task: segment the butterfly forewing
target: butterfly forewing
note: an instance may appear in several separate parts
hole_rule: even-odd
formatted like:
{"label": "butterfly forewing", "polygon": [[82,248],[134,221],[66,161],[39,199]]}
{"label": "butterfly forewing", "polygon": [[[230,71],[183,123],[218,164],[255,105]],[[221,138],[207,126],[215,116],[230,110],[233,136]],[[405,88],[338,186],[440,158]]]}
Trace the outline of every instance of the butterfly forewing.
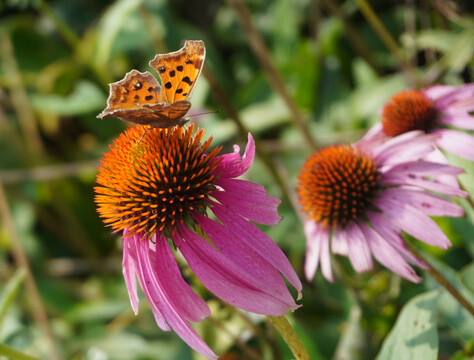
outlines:
{"label": "butterfly forewing", "polygon": [[170,104],[183,100],[189,100],[196,82],[201,72],[204,63],[205,55],[205,44],[201,41],[186,41],[184,47],[177,51],[163,55],[158,54],[149,64],[156,69],[161,77],[162,83],[163,99]]}

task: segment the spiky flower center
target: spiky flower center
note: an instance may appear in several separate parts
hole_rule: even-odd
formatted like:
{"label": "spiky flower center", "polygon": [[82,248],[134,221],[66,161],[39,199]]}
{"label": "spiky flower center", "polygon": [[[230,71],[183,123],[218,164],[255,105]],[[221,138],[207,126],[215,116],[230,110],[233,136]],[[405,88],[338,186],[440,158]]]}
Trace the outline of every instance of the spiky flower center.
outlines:
{"label": "spiky flower center", "polygon": [[207,153],[212,137],[203,144],[200,143],[205,131],[199,129],[193,134],[194,126],[190,125],[186,130],[182,128],[172,129],[150,129],[139,143],[145,127],[136,127],[128,129],[115,140],[110,152],[105,153],[97,178],[99,186],[95,187],[98,210],[105,223],[109,224],[116,231],[127,229],[129,235],[142,233],[149,237],[158,231],[168,234],[174,232],[178,223],[189,219],[194,211],[204,209],[206,205],[205,198],[216,189],[213,184],[217,177],[213,172],[219,163],[215,158],[222,148],[217,148]]}
{"label": "spiky flower center", "polygon": [[355,148],[350,146],[339,145],[326,148],[313,154],[305,163],[300,173],[297,190],[302,210],[308,214],[310,218],[326,227],[334,228],[340,226],[344,226],[349,222],[360,218],[370,204],[378,187],[380,176],[376,166],[371,158],[365,155]]}
{"label": "spiky flower center", "polygon": [[396,136],[414,130],[421,130],[428,133],[433,127],[436,116],[436,110],[433,105],[431,100],[426,97],[421,91],[413,90],[407,90],[397,94],[390,99],[385,106],[383,111],[382,122],[383,130],[387,136]]}

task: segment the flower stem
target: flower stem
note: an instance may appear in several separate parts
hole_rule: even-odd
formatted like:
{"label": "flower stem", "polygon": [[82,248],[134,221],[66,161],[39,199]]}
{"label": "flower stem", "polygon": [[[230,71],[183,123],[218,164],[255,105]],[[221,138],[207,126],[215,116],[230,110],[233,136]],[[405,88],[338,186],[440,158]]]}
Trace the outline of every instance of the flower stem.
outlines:
{"label": "flower stem", "polygon": [[281,316],[276,317],[274,316],[268,316],[268,318],[280,334],[294,355],[296,360],[310,360],[310,357],[306,349],[298,336],[295,331],[286,318],[287,317]]}
{"label": "flower stem", "polygon": [[446,277],[427,261],[427,260],[411,243],[406,243],[408,250],[417,257],[424,262],[427,266],[426,272],[434,279],[452,295],[459,303],[463,307],[472,315],[474,316],[474,307],[451,283]]}
{"label": "flower stem", "polygon": [[30,356],[8,346],[4,344],[0,343],[0,355],[2,355],[12,360],[40,360],[39,358]]}

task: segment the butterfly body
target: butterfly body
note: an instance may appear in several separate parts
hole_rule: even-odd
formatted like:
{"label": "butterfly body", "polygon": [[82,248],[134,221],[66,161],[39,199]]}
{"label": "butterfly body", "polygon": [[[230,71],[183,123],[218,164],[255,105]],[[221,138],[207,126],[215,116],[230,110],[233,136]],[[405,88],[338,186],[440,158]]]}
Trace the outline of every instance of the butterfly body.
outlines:
{"label": "butterfly body", "polygon": [[157,70],[161,80],[161,86],[151,73],[134,70],[127,73],[123,79],[110,85],[110,93],[105,110],[96,117],[101,119],[105,117],[116,117],[122,120],[141,125],[147,125],[158,128],[166,128],[184,125],[188,120],[185,116],[191,106],[189,100],[204,63],[205,55],[205,47],[203,41],[186,41],[184,47],[177,51],[166,54],[158,54],[149,64]]}

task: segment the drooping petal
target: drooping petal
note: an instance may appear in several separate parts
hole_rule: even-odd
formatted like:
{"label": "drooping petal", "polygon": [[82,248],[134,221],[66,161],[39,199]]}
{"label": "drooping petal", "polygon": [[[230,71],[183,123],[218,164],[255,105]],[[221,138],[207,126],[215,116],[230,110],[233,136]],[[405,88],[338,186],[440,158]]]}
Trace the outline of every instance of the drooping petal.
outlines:
{"label": "drooping petal", "polygon": [[245,180],[233,179],[229,179],[221,178],[214,183],[222,188],[226,191],[216,191],[211,195],[224,206],[230,209],[236,213],[252,221],[267,225],[276,225],[281,219],[276,208],[280,205],[281,200],[274,197],[268,196],[263,186]]}
{"label": "drooping petal", "polygon": [[320,253],[321,265],[321,270],[323,275],[328,281],[333,282],[333,278],[331,265],[329,239],[329,231],[325,230],[327,231],[323,231],[323,233],[321,237],[321,249]]}
{"label": "drooping petal", "polygon": [[440,247],[440,248],[445,249],[452,245],[450,241],[434,221],[422,212],[407,204],[400,203],[392,199],[382,198],[378,198],[373,201],[374,205],[389,216],[390,220],[400,228],[416,238],[428,244]]}
{"label": "drooping petal", "polygon": [[156,241],[155,271],[163,284],[171,284],[164,289],[168,297],[175,307],[177,312],[188,321],[197,322],[210,315],[210,311],[207,305],[190,287],[184,280],[166,239],[160,236]]}
{"label": "drooping petal", "polygon": [[364,236],[358,225],[354,222],[351,222],[347,227],[346,232],[347,230],[348,241],[349,259],[353,267],[357,272],[361,272],[366,271],[372,269],[373,264],[370,249]]}
{"label": "drooping petal", "polygon": [[341,228],[339,227],[335,229],[334,229],[332,233],[331,246],[332,252],[339,255],[348,256],[348,241],[346,232]]}
{"label": "drooping petal", "polygon": [[136,274],[135,264],[129,252],[129,242],[130,240],[128,236],[124,235],[123,252],[123,260],[122,264],[123,274],[128,292],[131,303],[132,308],[136,316],[138,313],[138,307],[139,301],[137,293]]}
{"label": "drooping petal", "polygon": [[463,209],[455,203],[451,201],[426,192],[399,188],[390,188],[382,191],[379,195],[381,197],[393,199],[399,203],[406,203],[416,208],[426,214],[432,216],[442,216],[459,217],[464,215]]}
{"label": "drooping petal", "polygon": [[218,358],[190,325],[183,318],[174,305],[163,290],[165,286],[173,286],[173,284],[163,284],[153,270],[152,261],[150,257],[150,250],[147,241],[141,241],[137,244],[138,250],[138,260],[139,264],[138,269],[145,286],[147,298],[150,304],[154,304],[163,315],[166,321],[173,330],[192,348],[203,355],[211,359],[216,359]]}
{"label": "drooping petal", "polygon": [[242,175],[244,173],[249,169],[253,161],[255,154],[255,144],[253,138],[249,132],[248,137],[248,141],[243,157],[240,156],[240,147],[234,144],[234,152],[216,157],[216,159],[220,159],[221,161],[213,173],[219,174],[220,178],[235,178]]}
{"label": "drooping petal", "polygon": [[277,316],[283,315],[289,310],[295,310],[298,306],[294,303],[288,304],[261,290],[261,282],[250,275],[199,236],[191,231],[185,226],[180,226],[179,231],[175,233],[173,238],[175,243],[187,261],[192,270],[204,285],[213,293],[220,298],[234,306],[239,307],[247,311],[268,315]]}
{"label": "drooping petal", "polygon": [[304,231],[307,239],[306,248],[305,265],[304,267],[305,275],[308,281],[312,280],[317,270],[321,253],[321,249],[322,237],[329,236],[328,232],[322,229],[320,225],[311,220],[306,220],[304,224]]}
{"label": "drooping petal", "polygon": [[410,263],[418,266],[422,268],[426,268],[426,264],[412,254],[406,249],[406,245],[403,240],[401,236],[401,230],[391,222],[387,217],[380,213],[369,211],[365,214],[368,218],[370,223],[375,231],[386,241],[390,243],[392,247],[398,251],[404,259]]}
{"label": "drooping petal", "polygon": [[199,225],[204,232],[215,246],[230,260],[243,270],[260,282],[261,285],[260,290],[265,292],[284,302],[293,303],[293,299],[277,269],[273,266],[264,258],[257,253],[237,236],[235,234],[233,229],[225,226],[198,213],[197,212],[194,216]]}
{"label": "drooping petal", "polygon": [[360,223],[360,228],[366,239],[372,253],[377,260],[382,264],[395,273],[413,282],[417,283],[421,281],[421,279],[409,265],[405,261],[401,255],[387,242],[376,232],[364,223]]}
{"label": "drooping petal", "polygon": [[274,241],[264,232],[254,225],[239,216],[237,216],[230,210],[221,205],[211,201],[213,212],[220,221],[230,229],[243,241],[255,251],[269,262],[300,292],[302,288],[302,284],[289,261],[285,255]]}
{"label": "drooping petal", "polygon": [[437,139],[436,144],[442,149],[459,156],[470,160],[474,160],[474,137],[467,133],[462,132],[454,130],[446,129],[439,129],[432,132],[434,134],[440,135],[440,139]]}
{"label": "drooping petal", "polygon": [[[448,160],[444,154],[437,147],[435,150],[426,155],[423,159],[428,162],[432,162],[437,163],[448,165],[449,164]],[[436,171],[436,174],[432,175],[433,179],[436,181],[446,184],[455,188],[460,188],[456,175],[450,175],[438,174]]]}

